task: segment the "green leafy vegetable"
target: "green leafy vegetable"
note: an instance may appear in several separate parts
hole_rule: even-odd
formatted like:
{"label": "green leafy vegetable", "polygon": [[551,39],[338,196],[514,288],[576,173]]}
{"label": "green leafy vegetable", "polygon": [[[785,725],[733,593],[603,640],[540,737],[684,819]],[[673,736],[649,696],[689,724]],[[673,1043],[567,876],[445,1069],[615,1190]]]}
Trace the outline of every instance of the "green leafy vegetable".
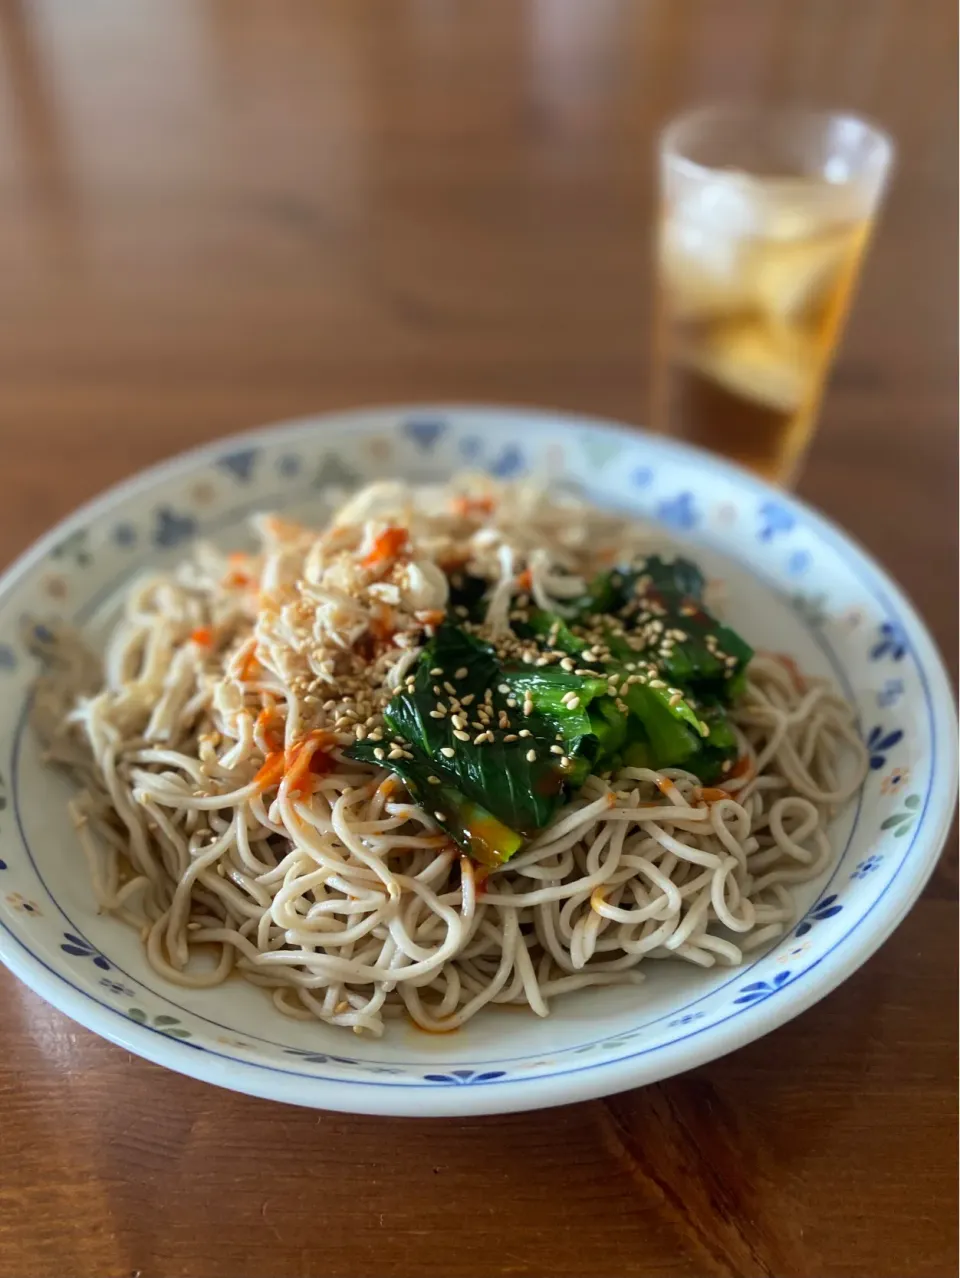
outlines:
{"label": "green leafy vegetable", "polygon": [[[413,676],[388,704],[384,715],[391,739],[359,741],[347,751],[352,757],[388,766],[404,779],[419,801],[467,852],[482,862],[502,862],[549,821],[568,795],[588,777],[600,751],[587,708],[592,699],[607,688],[603,679],[582,679],[556,668],[515,666],[497,656],[493,646],[451,624],[444,624],[421,655]],[[579,705],[565,704],[563,697],[580,697]]]}
{"label": "green leafy vegetable", "polygon": [[565,616],[525,604],[511,615],[517,641],[490,644],[462,626],[483,620],[486,582],[462,573],[451,577],[450,621],[442,625],[384,711],[385,739],[359,741],[346,752],[353,757],[394,769],[416,799],[469,855],[487,865],[502,864],[549,821],[592,771],[615,770],[624,764],[649,768],[684,767],[707,783],[718,779],[737,757],[737,741],[725,709],[742,688],[752,650],[734,631],[718,622],[703,606],[703,575],[691,561],[654,556],[597,576]]}

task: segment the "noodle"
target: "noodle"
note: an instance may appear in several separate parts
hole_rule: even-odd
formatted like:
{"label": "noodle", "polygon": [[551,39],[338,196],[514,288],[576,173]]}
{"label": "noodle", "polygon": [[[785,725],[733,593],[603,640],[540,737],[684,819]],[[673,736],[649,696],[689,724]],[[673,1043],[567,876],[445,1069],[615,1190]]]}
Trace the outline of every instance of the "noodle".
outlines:
{"label": "noodle", "polygon": [[748,952],[786,933],[796,919],[792,888],[822,874],[833,855],[825,828],[865,778],[866,757],[850,707],[821,680],[800,678],[790,663],[758,654],[750,664],[745,691],[731,711],[741,762],[716,788],[679,768],[624,767],[614,775],[591,775],[553,822],[486,878],[388,768],[350,759],[343,751],[357,740],[380,740],[383,705],[416,662],[424,638],[448,607],[448,576],[462,566],[489,582],[486,623],[491,634],[510,634],[510,601],[519,576],[539,608],[561,608],[598,566],[622,561],[644,545],[645,530],[562,495],[468,480],[455,487],[372,486],[357,495],[321,535],[273,518],[260,519],[261,554],[225,556],[206,546],[172,574],[151,577],[132,588],[99,672],[72,636],[65,636],[36,700],[37,726],[54,761],[69,769],[80,787],[70,805],[100,907],[140,930],[150,964],[168,981],[194,988],[218,986],[235,972],[268,991],[281,1012],[380,1036],[386,1017],[404,1013],[426,1030],[455,1030],[488,1004],[520,1004],[545,1017],[555,996],[588,986],[639,982],[645,959],[680,959],[706,968],[740,963]]}

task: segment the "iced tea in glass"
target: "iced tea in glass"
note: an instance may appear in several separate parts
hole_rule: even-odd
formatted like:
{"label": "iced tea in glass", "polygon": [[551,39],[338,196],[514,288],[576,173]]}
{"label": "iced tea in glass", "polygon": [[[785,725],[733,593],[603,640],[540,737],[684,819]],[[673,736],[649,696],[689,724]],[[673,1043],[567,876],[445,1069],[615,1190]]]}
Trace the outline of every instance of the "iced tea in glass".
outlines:
{"label": "iced tea in glass", "polygon": [[656,428],[727,456],[779,483],[788,484],[795,478],[816,423],[821,396],[890,166],[892,147],[887,136],[853,116],[744,108],[714,108],[683,117],[664,132],[661,149],[661,199],[657,269],[658,278],[652,424]]}

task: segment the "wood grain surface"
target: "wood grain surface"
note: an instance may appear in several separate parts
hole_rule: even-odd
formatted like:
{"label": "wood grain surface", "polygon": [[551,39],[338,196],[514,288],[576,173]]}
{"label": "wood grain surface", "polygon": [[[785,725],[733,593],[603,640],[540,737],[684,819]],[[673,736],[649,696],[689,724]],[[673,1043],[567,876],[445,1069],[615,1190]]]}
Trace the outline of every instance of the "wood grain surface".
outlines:
{"label": "wood grain surface", "polygon": [[[139,467],[205,438],[312,410],[379,402],[451,399],[548,405],[642,422],[646,405],[653,144],[665,119],[693,102],[736,95],[843,105],[875,115],[898,139],[900,162],[800,491],[861,539],[907,587],[952,663],[956,647],[956,15],[953,0],[302,0],[0,0],[0,559],[9,560],[68,509]],[[460,1121],[389,1121],[296,1110],[216,1090],[132,1058],[65,1019],[4,973],[0,985],[0,1275],[168,1278],[549,1275],[951,1275],[956,1273],[956,859],[952,843],[922,900],[883,950],[839,990],[795,1022],[732,1056],[659,1086],[555,1111]]]}

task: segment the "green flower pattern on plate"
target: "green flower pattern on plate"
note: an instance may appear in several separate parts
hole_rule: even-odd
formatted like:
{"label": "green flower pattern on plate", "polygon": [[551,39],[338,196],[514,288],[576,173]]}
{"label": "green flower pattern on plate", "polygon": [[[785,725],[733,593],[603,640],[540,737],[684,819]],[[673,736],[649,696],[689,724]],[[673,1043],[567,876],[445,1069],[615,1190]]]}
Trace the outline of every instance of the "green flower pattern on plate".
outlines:
{"label": "green flower pattern on plate", "polygon": [[171,1037],[182,1039],[187,1039],[191,1037],[191,1033],[182,1027],[178,1018],[163,1014],[151,1017],[139,1007],[130,1007],[127,1012],[128,1016],[137,1023],[147,1027],[155,1029]]}
{"label": "green flower pattern on plate", "polygon": [[881,824],[880,829],[893,831],[894,837],[902,837],[908,832],[915,822],[918,816],[921,803],[921,798],[919,794],[915,793],[908,796],[904,802],[904,811],[895,813],[885,819]]}

